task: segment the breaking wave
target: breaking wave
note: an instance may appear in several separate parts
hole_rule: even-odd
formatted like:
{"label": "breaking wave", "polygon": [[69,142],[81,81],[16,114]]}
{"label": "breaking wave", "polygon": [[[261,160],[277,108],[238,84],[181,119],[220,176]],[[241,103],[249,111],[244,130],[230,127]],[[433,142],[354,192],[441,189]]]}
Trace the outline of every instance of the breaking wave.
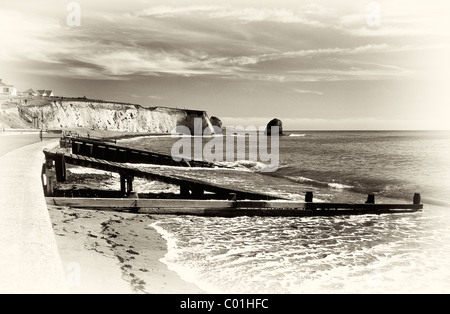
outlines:
{"label": "breaking wave", "polygon": [[301,183],[305,183],[309,184],[313,186],[324,187],[329,187],[335,189],[351,189],[355,187],[353,186],[347,185],[339,183],[333,182],[324,182],[311,179],[299,176],[291,177],[293,176],[287,176],[286,178],[294,182]]}
{"label": "breaking wave", "polygon": [[289,134],[289,137],[304,137],[307,135],[305,134]]}

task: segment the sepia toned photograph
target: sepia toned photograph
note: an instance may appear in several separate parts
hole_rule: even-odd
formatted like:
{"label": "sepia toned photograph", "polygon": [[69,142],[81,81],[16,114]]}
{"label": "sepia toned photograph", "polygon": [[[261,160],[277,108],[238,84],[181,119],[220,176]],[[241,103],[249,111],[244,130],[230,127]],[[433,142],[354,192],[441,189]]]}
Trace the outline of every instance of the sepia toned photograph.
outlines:
{"label": "sepia toned photograph", "polygon": [[171,305],[173,310],[276,310],[276,296],[313,294],[450,294],[450,4],[443,0],[341,0],[168,0],[93,1],[83,0],[26,0],[0,5],[0,247],[0,294],[118,294],[179,296]]}

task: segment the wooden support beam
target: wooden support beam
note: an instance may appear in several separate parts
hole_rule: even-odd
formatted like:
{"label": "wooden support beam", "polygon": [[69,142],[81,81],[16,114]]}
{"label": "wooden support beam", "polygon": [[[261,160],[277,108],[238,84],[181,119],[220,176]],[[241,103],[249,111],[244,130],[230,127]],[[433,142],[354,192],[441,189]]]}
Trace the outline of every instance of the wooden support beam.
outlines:
{"label": "wooden support beam", "polygon": [[305,198],[305,202],[313,202],[313,192],[309,192],[311,191],[307,192],[306,193]]}
{"label": "wooden support beam", "polygon": [[393,213],[410,213],[418,211],[422,209],[424,205],[418,204],[351,204],[329,203],[307,203],[291,201],[229,201],[207,200],[174,200],[127,198],[129,199],[75,198],[60,198],[48,197],[46,200],[48,204],[59,206],[66,206],[74,208],[122,211],[128,211],[132,210],[133,213],[162,214],[192,215],[209,216],[233,217],[242,216],[319,216],[348,215],[374,214]]}
{"label": "wooden support beam", "polygon": [[65,182],[66,180],[66,166],[65,157],[63,156],[58,156],[58,158],[56,158],[55,162],[56,178],[58,182]]}
{"label": "wooden support beam", "polygon": [[413,199],[413,204],[420,204],[421,200],[421,195],[419,193],[415,193]]}
{"label": "wooden support beam", "polygon": [[54,188],[56,181],[56,172],[54,169],[54,164],[53,160],[49,160],[47,159],[45,164],[45,168],[44,172],[46,180],[46,182],[45,189],[46,187],[45,194],[47,196],[53,196],[54,194]]}
{"label": "wooden support beam", "polygon": [[120,174],[120,185],[121,189],[120,189],[122,194],[125,195],[126,193],[126,175],[124,174]]}
{"label": "wooden support beam", "polygon": [[[76,138],[71,141],[78,143],[73,145],[73,149],[74,153],[88,155],[91,157],[95,157],[103,159],[108,159],[112,161],[135,163],[141,163],[156,164],[174,166],[185,166],[189,167],[191,166],[212,168],[214,167],[227,168],[227,167],[203,161],[192,161],[191,163],[183,162],[175,162],[171,156],[162,154],[155,153],[150,151],[138,150],[113,144],[106,143],[102,141],[86,138]],[[87,144],[94,146],[92,150],[88,149]],[[87,147],[85,149],[76,146],[79,144]]]}
{"label": "wooden support beam", "polygon": [[194,186],[193,185],[191,189],[192,193],[192,196],[195,198],[200,198],[204,195],[205,191],[201,186],[195,185]]}
{"label": "wooden support beam", "polygon": [[127,189],[126,194],[129,195],[130,195],[133,190],[133,185],[134,177],[132,176],[127,176],[126,181],[127,179]]}
{"label": "wooden support beam", "polygon": [[186,184],[181,184],[180,187],[180,193],[181,197],[188,198],[189,198],[190,194],[190,190],[188,185]]}
{"label": "wooden support beam", "polygon": [[86,145],[87,149],[86,151],[88,155],[88,156],[92,156],[94,151],[94,146],[93,144],[87,143]]}
{"label": "wooden support beam", "polygon": [[375,195],[371,194],[369,194],[366,202],[364,203],[369,204],[375,204]]}
{"label": "wooden support beam", "polygon": [[167,199],[142,199],[134,200],[127,198],[66,198],[48,197],[46,200],[48,204],[60,206],[65,206],[75,208],[127,208],[131,207],[148,208],[232,208],[232,202],[228,201],[212,200],[181,200],[173,199],[175,200]]}

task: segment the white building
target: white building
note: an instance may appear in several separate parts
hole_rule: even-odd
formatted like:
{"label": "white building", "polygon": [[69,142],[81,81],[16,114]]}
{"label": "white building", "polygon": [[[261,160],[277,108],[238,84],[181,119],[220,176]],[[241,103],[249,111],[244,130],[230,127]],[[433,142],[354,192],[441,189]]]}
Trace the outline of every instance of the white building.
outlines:
{"label": "white building", "polygon": [[13,85],[9,85],[2,81],[4,80],[0,79],[0,96],[17,96],[17,90]]}

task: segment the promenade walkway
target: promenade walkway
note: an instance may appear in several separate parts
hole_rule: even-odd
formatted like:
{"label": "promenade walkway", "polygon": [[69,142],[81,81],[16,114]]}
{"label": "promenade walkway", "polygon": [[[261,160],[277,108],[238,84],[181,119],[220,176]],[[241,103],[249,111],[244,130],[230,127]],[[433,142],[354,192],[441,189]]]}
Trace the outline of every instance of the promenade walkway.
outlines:
{"label": "promenade walkway", "polygon": [[30,144],[6,152],[5,147],[14,138],[6,136],[1,136],[0,143],[4,151],[0,158],[0,293],[17,293],[21,294],[36,293],[67,293],[67,288],[51,222],[44,197],[40,178],[41,168],[45,158],[42,152],[44,148],[51,148],[58,144],[54,139]]}

